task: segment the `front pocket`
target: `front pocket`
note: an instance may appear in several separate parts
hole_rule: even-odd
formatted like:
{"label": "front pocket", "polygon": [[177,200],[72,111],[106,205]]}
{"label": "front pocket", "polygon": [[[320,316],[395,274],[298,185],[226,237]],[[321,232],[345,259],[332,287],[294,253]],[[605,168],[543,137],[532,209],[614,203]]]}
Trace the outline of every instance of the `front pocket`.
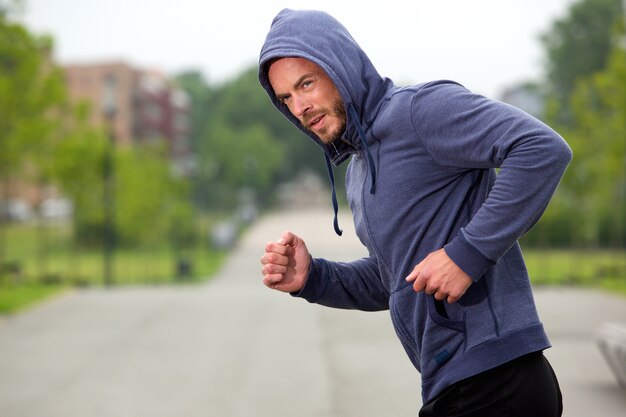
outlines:
{"label": "front pocket", "polygon": [[427,304],[428,306],[428,316],[425,323],[424,332],[422,339],[422,377],[427,378],[433,375],[451,359],[458,351],[463,349],[465,344],[465,321],[451,320],[444,316],[437,310],[436,301],[433,296],[428,296]]}
{"label": "front pocket", "polygon": [[460,349],[464,349],[466,342],[464,312],[456,311],[449,315],[456,320],[452,320],[437,312],[434,296],[423,293],[415,293],[411,285],[407,285],[390,295],[390,311],[395,330],[407,354],[423,378],[427,378],[448,362],[456,353]]}
{"label": "front pocket", "polygon": [[[455,330],[459,332],[465,332],[465,322],[461,321],[451,320],[445,312],[445,307],[442,301],[435,300],[434,296],[428,296],[428,311],[430,319],[431,319],[440,326],[448,328]],[[441,308],[444,310],[440,312]]]}

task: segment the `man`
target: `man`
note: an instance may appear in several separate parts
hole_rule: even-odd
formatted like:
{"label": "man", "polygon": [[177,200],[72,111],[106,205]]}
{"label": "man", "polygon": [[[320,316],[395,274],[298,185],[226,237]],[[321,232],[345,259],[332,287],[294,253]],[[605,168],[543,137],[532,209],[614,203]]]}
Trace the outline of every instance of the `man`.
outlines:
{"label": "man", "polygon": [[339,235],[332,166],[350,159],[346,177],[347,195],[358,235],[370,256],[346,264],[311,257],[302,238],[287,231],[275,242],[268,243],[261,259],[264,285],[326,306],[366,310],[390,310],[393,326],[407,353],[422,378],[423,416],[561,416],[561,396],[556,377],[541,351],[551,346],[536,312],[527,272],[517,240],[535,224],[548,204],[571,157],[571,151],[559,135],[539,121],[513,107],[474,94],[452,81],[438,81],[401,88],[379,74],[365,54],[341,24],[324,12],[283,10],[274,20],[260,54],[259,79],[275,106],[324,150],[332,186],[336,231]]}

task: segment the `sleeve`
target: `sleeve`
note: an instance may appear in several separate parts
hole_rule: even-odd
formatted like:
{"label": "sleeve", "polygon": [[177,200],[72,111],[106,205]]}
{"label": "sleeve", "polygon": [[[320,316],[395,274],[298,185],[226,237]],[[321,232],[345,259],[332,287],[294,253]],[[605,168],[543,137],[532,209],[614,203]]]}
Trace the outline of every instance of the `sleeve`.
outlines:
{"label": "sleeve", "polygon": [[424,85],[416,94],[412,104],[412,121],[416,134],[432,157],[437,163],[463,171],[469,169],[500,169],[492,186],[482,205],[473,215],[470,221],[444,248],[449,257],[475,280],[479,279],[489,267],[494,264],[509,250],[511,246],[537,222],[545,210],[573,156],[571,150],[562,137],[542,122],[514,107],[470,92],[460,85],[450,82],[439,82]]}
{"label": "sleeve", "polygon": [[374,255],[351,262],[334,262],[319,258],[312,259],[310,272],[305,285],[299,293],[291,293],[294,296],[303,298],[310,302],[330,307],[346,309],[355,309],[365,311],[374,311],[387,310],[389,306],[389,293],[382,283],[378,268],[378,264]]}

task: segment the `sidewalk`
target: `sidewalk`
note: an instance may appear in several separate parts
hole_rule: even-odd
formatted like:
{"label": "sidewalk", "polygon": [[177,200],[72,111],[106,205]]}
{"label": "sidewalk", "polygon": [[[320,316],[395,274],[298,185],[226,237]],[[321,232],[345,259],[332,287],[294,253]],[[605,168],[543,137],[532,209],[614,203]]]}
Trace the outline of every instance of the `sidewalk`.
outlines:
{"label": "sidewalk", "polygon": [[553,345],[546,353],[559,378],[564,398],[564,416],[573,417],[594,416],[611,417],[626,416],[626,389],[621,388],[599,349],[596,340],[597,333],[603,323],[610,322],[626,324],[626,298],[589,290],[556,288],[536,290],[536,296],[539,312]]}
{"label": "sidewalk", "polygon": [[[334,236],[331,209],[278,213],[263,218],[244,238],[215,280],[202,286],[142,287],[79,290],[0,324],[0,416],[5,417],[166,417],[249,417],[368,417],[415,416],[420,406],[419,380],[393,331],[387,312],[367,313],[327,309],[266,289],[261,283],[259,259],[266,241],[276,239],[287,228],[307,239],[309,250],[316,256],[347,261],[365,255],[351,228],[352,221],[343,211],[340,220],[345,236]],[[595,344],[595,331],[604,321],[626,322],[626,299],[594,291],[540,288],[536,291],[538,307],[554,346],[546,353],[559,376],[565,399],[565,417],[596,416],[606,417],[625,416],[626,392],[619,387]]]}

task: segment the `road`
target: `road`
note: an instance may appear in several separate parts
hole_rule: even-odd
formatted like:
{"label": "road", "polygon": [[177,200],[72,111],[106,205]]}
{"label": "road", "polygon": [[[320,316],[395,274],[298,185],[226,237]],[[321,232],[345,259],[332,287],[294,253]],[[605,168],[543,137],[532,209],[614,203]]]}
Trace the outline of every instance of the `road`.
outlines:
{"label": "road", "polygon": [[[344,261],[365,255],[344,212],[340,220],[345,235],[339,238],[333,234],[331,211],[325,208],[275,213],[264,217],[245,235],[216,278],[203,285],[98,288],[73,291],[22,314],[0,321],[0,417],[192,417],[196,416],[235,417],[313,417],[415,416],[420,406],[419,376],[413,369],[394,333],[387,312],[367,313],[327,309],[265,288],[261,283],[259,259],[265,242],[277,238],[287,227],[307,239],[308,248],[315,255]],[[626,392],[620,388],[594,343],[598,326],[607,321],[626,323],[626,299],[591,290],[539,288],[536,292],[538,305],[554,347],[546,353],[559,376],[565,399],[565,416],[623,417],[626,409]]]}

